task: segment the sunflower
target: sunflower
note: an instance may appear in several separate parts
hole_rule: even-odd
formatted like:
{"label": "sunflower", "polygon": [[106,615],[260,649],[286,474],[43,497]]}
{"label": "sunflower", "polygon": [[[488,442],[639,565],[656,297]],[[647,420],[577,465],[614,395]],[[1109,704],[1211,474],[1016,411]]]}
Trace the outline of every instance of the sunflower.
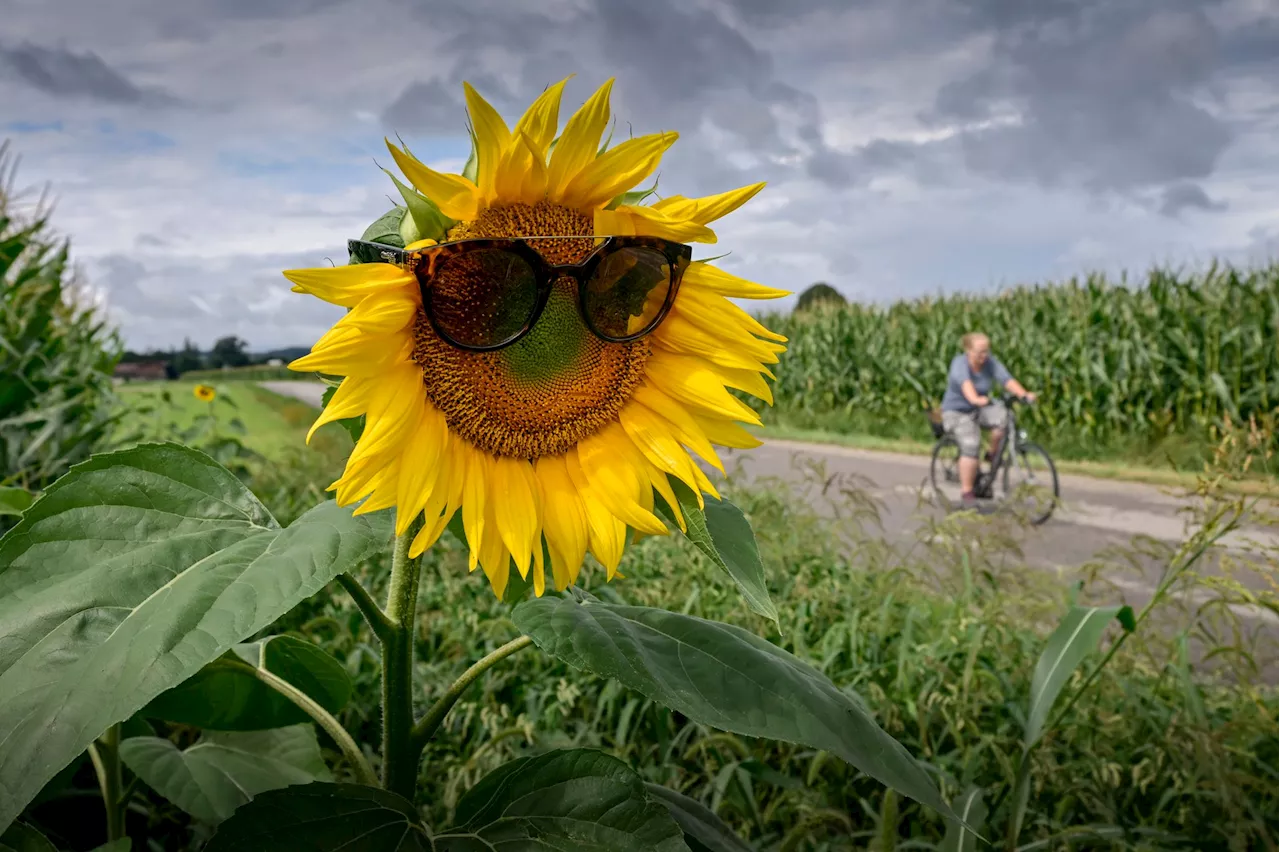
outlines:
{"label": "sunflower", "polygon": [[[574,583],[588,551],[614,578],[628,538],[669,533],[655,509],[656,494],[684,529],[672,480],[683,482],[703,505],[703,494],[720,499],[695,457],[724,472],[714,446],[751,449],[760,443],[739,424],[760,424],[757,414],[727,389],[737,389],[772,404],[769,364],[777,363],[785,338],[767,329],[729,299],[769,299],[788,295],[687,258],[659,325],[639,338],[614,341],[592,332],[578,295],[583,284],[562,276],[547,284],[544,309],[516,342],[487,352],[462,347],[441,332],[439,307],[430,317],[415,270],[384,252],[381,260],[357,262],[345,266],[284,271],[296,291],[350,309],[291,369],[345,377],[307,436],[326,423],[364,416],[364,430],[333,489],[340,506],[363,501],[356,513],[397,507],[397,536],[425,517],[408,553],[415,557],[435,542],[459,510],[472,568],[482,567],[497,597],[503,597],[513,565],[543,595],[547,561],[557,591]],[[526,245],[548,264],[578,265],[609,237],[640,237],[666,244],[715,243],[709,224],[740,207],[763,188],[759,183],[700,199],[674,195],[647,204],[654,189],[635,189],[650,177],[678,134],[669,131],[600,145],[610,118],[610,79],[571,116],[557,138],[561,94],[566,80],[547,88],[512,128],[468,83],[463,85],[472,128],[473,154],[460,175],[437,172],[388,140],[389,151],[413,189],[395,180],[406,202],[402,228],[381,241],[424,253],[465,240],[528,238]],[[473,325],[501,324],[510,300],[458,308]],[[643,293],[614,312],[650,310]],[[493,272],[477,261],[473,276]]]}
{"label": "sunflower", "polygon": [[205,402],[211,402],[216,396],[216,392],[214,388],[204,384],[196,384],[193,389],[193,394],[196,399]]}

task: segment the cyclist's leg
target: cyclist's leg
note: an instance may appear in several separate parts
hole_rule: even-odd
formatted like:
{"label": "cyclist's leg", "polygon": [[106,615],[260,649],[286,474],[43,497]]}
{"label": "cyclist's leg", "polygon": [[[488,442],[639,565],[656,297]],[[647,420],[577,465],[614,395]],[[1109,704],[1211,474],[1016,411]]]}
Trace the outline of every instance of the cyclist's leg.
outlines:
{"label": "cyclist's leg", "polygon": [[987,459],[993,462],[995,453],[999,447],[1007,421],[1007,410],[1004,404],[997,400],[992,400],[989,405],[979,409],[977,416],[978,425],[984,430],[989,431]]}
{"label": "cyclist's leg", "polygon": [[974,500],[974,489],[978,468],[978,455],[981,438],[977,412],[972,413],[949,411],[943,411],[943,426],[950,433],[959,446],[960,456],[958,463],[963,502],[968,503]]}

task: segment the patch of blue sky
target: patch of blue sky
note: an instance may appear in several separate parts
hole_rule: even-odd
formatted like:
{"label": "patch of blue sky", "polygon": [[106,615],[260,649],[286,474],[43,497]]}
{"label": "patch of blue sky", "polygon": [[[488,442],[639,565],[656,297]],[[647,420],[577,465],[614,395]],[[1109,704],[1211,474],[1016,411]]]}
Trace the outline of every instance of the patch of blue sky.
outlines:
{"label": "patch of blue sky", "polygon": [[65,129],[62,120],[42,122],[20,120],[7,123],[3,127],[4,131],[20,134],[31,134],[45,132],[61,132]]}
{"label": "patch of blue sky", "polygon": [[[370,180],[387,179],[378,173],[378,167],[389,168],[403,180],[389,152],[379,139],[367,141],[343,141],[333,146],[328,156],[321,154],[300,154],[296,156],[281,156],[278,152],[290,150],[290,145],[280,145],[271,154],[245,151],[221,151],[216,158],[218,170],[232,177],[286,183],[292,191],[325,194],[353,186],[367,185]],[[456,159],[463,162],[469,151],[465,138],[443,144],[439,141],[422,150],[415,148],[414,153],[430,163]],[[390,193],[394,188],[388,179],[386,188]]]}

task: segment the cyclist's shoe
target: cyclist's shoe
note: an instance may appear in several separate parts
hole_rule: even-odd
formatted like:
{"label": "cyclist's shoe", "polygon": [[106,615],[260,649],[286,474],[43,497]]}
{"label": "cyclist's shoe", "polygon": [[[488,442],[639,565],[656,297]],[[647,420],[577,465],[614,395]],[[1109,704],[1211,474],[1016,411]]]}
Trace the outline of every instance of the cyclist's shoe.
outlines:
{"label": "cyclist's shoe", "polygon": [[977,497],[971,494],[963,495],[961,499],[961,510],[978,510],[979,507]]}

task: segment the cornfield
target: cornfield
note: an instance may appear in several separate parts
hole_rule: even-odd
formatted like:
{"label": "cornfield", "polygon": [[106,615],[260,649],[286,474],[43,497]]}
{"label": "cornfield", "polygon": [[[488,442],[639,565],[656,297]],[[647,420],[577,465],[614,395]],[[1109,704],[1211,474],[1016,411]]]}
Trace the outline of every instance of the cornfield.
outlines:
{"label": "cornfield", "polygon": [[1197,276],[1155,269],[1137,286],[1096,275],[1055,284],[1018,287],[993,296],[956,295],[899,302],[887,308],[853,304],[765,318],[766,325],[790,337],[789,349],[776,369],[775,408],[764,414],[765,422],[891,435],[924,434],[923,410],[941,399],[948,365],[964,332],[981,330],[991,337],[993,351],[1025,386],[1040,393],[1040,403],[1023,418],[1058,450],[1083,457],[1107,449],[1150,449],[1175,441],[1199,446],[1212,439],[1214,431],[1261,422],[1273,430],[1277,408],[1277,263],[1245,270],[1217,264]]}
{"label": "cornfield", "polygon": [[[69,270],[69,241],[57,237],[48,227],[48,207],[42,200],[25,207],[12,185],[16,162],[5,144],[0,144],[0,487],[39,491],[75,464],[106,448],[117,414],[111,374],[120,353],[120,339],[94,308],[78,297],[76,274]],[[0,532],[7,521],[0,517]]]}

